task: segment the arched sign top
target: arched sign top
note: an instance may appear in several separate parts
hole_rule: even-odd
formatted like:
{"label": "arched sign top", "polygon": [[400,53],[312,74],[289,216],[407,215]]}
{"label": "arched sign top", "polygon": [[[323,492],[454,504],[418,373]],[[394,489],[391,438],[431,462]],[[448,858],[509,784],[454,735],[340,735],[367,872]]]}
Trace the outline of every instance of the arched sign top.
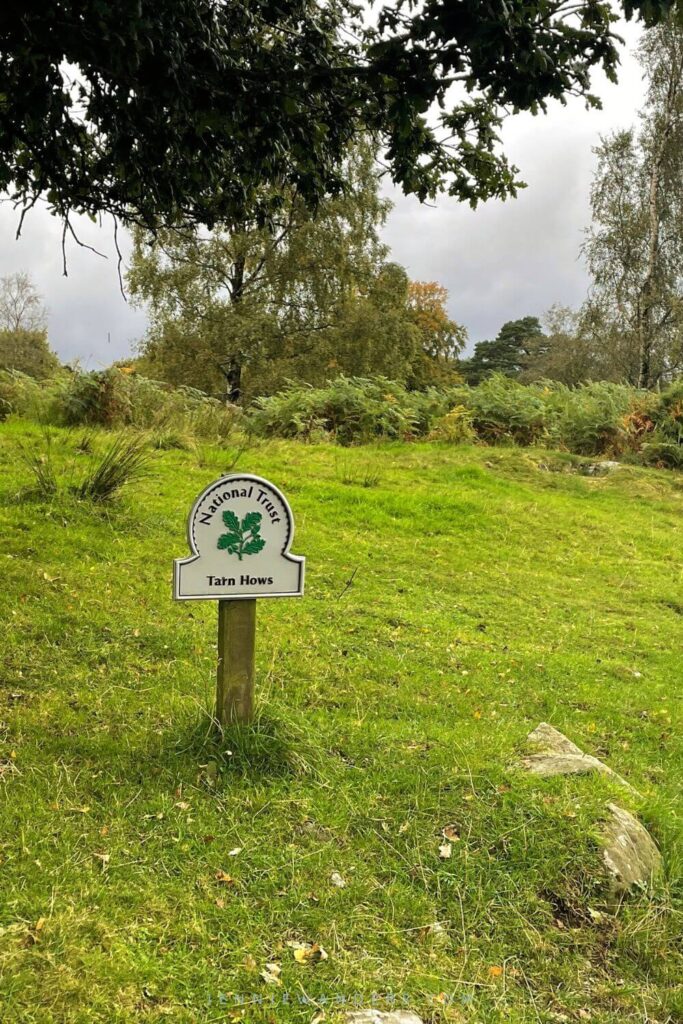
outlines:
{"label": "arched sign top", "polygon": [[263,478],[249,474],[235,474],[218,479],[202,492],[195,502],[188,521],[188,541],[192,553],[189,557],[176,559],[174,565],[174,597],[178,600],[239,599],[299,596],[303,594],[305,559],[289,553],[294,531],[293,515],[287,500],[277,487]]}

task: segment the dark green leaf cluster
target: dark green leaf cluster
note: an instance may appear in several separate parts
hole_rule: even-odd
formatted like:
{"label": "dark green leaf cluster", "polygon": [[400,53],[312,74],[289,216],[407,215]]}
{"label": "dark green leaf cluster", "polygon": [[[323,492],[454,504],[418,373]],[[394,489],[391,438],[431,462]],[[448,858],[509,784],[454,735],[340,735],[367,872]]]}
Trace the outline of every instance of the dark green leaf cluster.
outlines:
{"label": "dark green leaf cluster", "polygon": [[460,368],[469,384],[477,384],[494,374],[500,373],[513,377],[519,376],[545,340],[539,319],[533,316],[527,316],[514,321],[508,321],[502,326],[495,339],[477,342],[471,359],[462,361]]}
{"label": "dark green leaf cluster", "polygon": [[231,554],[237,554],[240,562],[244,555],[251,555],[259,553],[265,546],[265,541],[260,535],[262,515],[257,512],[251,512],[246,514],[241,522],[233,510],[223,512],[223,522],[229,531],[219,537],[217,545],[219,550],[224,550]]}
{"label": "dark green leaf cluster", "polygon": [[[27,208],[44,195],[68,228],[69,212],[112,213],[123,220],[155,228],[161,222],[229,223],[255,210],[266,223],[281,189],[291,187],[311,206],[343,189],[340,167],[352,137],[366,131],[385,141],[392,179],[423,199],[444,188],[470,202],[515,192],[515,172],[496,149],[501,107],[537,111],[548,99],[588,93],[590,70],[598,65],[613,79],[617,63],[612,7],[597,0],[468,0],[383,3],[375,27],[362,26],[360,7],[351,0],[247,0],[63,0],[58,4],[6,3],[0,15],[0,189]],[[672,7],[672,0],[621,0],[626,14],[654,24]],[[438,105],[441,115],[428,120],[426,114]]]}

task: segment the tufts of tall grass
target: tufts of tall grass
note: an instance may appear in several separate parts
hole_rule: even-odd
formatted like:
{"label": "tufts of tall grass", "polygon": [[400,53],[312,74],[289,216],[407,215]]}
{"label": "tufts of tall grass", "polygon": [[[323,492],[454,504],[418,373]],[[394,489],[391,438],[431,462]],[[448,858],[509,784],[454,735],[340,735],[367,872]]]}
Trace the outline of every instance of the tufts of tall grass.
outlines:
{"label": "tufts of tall grass", "polygon": [[152,458],[144,436],[140,435],[116,437],[92,466],[82,481],[75,489],[78,497],[97,503],[109,502],[126,483],[133,481],[144,474]]}

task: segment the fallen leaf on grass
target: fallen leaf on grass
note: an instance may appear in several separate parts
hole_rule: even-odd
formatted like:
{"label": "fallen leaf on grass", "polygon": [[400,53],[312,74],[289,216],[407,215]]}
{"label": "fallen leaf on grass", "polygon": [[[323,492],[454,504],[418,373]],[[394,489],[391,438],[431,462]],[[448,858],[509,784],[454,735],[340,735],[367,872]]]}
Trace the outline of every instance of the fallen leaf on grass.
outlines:
{"label": "fallen leaf on grass", "polygon": [[236,884],[235,880],[232,876],[221,869],[216,871],[214,876],[216,881],[220,884],[228,886],[232,886]]}
{"label": "fallen leaf on grass", "polygon": [[233,857],[238,855],[242,852],[242,848],[241,847],[238,847],[234,848],[228,852],[228,856],[229,856]]}
{"label": "fallen leaf on grass", "polygon": [[268,984],[282,985],[280,978],[281,968],[277,963],[266,963],[263,969],[260,973],[261,978]]}
{"label": "fallen leaf on grass", "polygon": [[313,964],[329,958],[327,952],[317,943],[303,943],[295,941],[288,941],[287,946],[293,950],[294,959],[300,964]]}
{"label": "fallen leaf on grass", "polygon": [[452,845],[449,841],[439,846],[439,857],[443,860],[450,859],[452,855]]}
{"label": "fallen leaf on grass", "polygon": [[331,874],[330,878],[332,885],[338,888],[342,888],[346,887],[346,882],[339,872],[336,871]]}
{"label": "fallen leaf on grass", "polygon": [[488,968],[488,972],[491,977],[498,977],[502,976],[503,972],[503,967],[495,965]]}
{"label": "fallen leaf on grass", "polygon": [[459,842],[461,837],[457,828],[455,825],[447,825],[442,829],[442,834],[447,841],[454,842]]}

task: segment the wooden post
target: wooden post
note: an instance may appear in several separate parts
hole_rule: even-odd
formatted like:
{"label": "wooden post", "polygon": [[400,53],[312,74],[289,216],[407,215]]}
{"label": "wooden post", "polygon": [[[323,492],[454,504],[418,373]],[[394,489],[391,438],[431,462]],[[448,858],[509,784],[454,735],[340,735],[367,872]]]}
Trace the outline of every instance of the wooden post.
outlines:
{"label": "wooden post", "polygon": [[256,610],[256,599],[218,600],[218,651],[216,716],[222,726],[233,724],[247,724],[253,720],[253,707]]}

